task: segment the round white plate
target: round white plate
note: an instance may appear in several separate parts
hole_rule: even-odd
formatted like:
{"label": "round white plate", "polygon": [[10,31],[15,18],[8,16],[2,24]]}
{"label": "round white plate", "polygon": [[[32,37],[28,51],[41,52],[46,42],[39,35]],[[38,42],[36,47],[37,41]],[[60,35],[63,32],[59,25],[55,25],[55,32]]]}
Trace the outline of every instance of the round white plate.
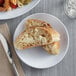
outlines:
{"label": "round white plate", "polygon": [[52,27],[58,31],[60,33],[61,37],[60,46],[61,44],[60,50],[60,54],[58,55],[51,55],[46,52],[42,47],[37,47],[24,50],[25,51],[15,49],[17,54],[22,61],[26,64],[32,67],[41,69],[46,68],[52,67],[53,66],[57,64],[63,59],[66,54],[68,50],[69,44],[69,35],[67,30],[64,24],[57,18],[51,15],[43,13],[38,13],[31,15],[26,18],[23,20],[22,21],[18,26],[16,29],[15,33],[14,34],[14,41],[15,39],[19,34],[21,32],[25,29],[25,23],[27,20],[28,19],[39,19],[47,22],[52,25]]}
{"label": "round white plate", "polygon": [[6,12],[0,12],[0,20],[9,19],[17,17],[24,14],[25,13],[26,13],[36,6],[40,1],[41,0],[32,0],[32,2],[27,5],[23,6],[24,7],[19,8]]}

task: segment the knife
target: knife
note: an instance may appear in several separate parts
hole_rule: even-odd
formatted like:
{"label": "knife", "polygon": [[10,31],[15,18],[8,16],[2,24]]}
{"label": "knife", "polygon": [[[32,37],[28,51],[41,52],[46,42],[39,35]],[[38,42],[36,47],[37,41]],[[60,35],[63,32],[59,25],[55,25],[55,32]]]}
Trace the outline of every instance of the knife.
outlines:
{"label": "knife", "polygon": [[12,66],[16,75],[17,76],[19,76],[16,66],[12,58],[12,54],[9,47],[7,42],[4,36],[0,33],[0,40],[2,44],[4,49],[9,62]]}

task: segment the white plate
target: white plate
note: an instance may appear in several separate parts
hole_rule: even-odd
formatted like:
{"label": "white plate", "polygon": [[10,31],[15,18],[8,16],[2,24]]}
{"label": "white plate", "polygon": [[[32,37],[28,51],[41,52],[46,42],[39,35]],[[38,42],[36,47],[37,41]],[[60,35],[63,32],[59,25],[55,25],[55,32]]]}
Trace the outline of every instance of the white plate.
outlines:
{"label": "white plate", "polygon": [[22,51],[16,50],[16,52],[17,54],[22,61],[28,65],[32,67],[41,69],[46,68],[52,67],[53,66],[57,64],[63,59],[66,54],[68,50],[69,42],[69,37],[68,32],[66,28],[62,22],[57,18],[51,15],[43,13],[36,13],[38,14],[34,14],[30,16],[29,16],[23,20],[22,21],[18,26],[14,34],[14,41],[15,39],[19,34],[21,32],[25,29],[25,21],[27,21],[27,19],[38,19],[43,20],[51,24],[53,28],[57,30],[60,34],[61,35],[61,39],[60,44],[61,44],[60,53],[59,55],[51,55],[46,52],[43,48],[39,47],[38,47],[27,49],[23,51],[21,50]]}
{"label": "white plate", "polygon": [[32,2],[27,5],[23,6],[24,7],[19,8],[6,12],[0,12],[0,20],[9,19],[17,17],[24,14],[25,13],[26,13],[36,6],[40,1],[41,0],[32,0]]}

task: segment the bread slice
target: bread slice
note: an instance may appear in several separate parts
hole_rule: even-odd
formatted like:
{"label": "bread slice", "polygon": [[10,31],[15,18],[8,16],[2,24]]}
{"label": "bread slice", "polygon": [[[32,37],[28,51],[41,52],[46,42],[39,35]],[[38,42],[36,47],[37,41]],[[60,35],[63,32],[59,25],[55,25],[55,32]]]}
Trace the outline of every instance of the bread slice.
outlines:
{"label": "bread slice", "polygon": [[35,19],[28,19],[25,26],[26,26],[26,28],[38,26],[36,27],[50,27],[52,26],[48,23],[44,21]]}
{"label": "bread slice", "polygon": [[55,41],[59,41],[55,39],[59,39],[60,37],[59,33],[55,30],[53,29],[51,25],[44,21],[35,19],[28,19],[26,23],[26,31],[27,29],[27,28],[32,27],[44,27],[48,29],[48,31],[52,33],[52,38],[54,39],[53,42]]}
{"label": "bread slice", "polygon": [[[56,41],[59,41],[60,40],[59,35],[60,36],[57,32],[52,29],[52,28],[48,30],[47,28],[43,27],[30,27],[30,28],[22,32],[16,39],[14,43],[14,45],[16,48],[21,50],[24,49],[32,47],[40,46],[49,44]],[[56,37],[54,36],[58,36],[59,37]],[[54,35],[55,34],[57,35]],[[54,39],[54,37],[55,37],[55,38]]]}
{"label": "bread slice", "polygon": [[58,40],[58,42],[54,42],[50,44],[42,46],[49,54],[55,54],[53,55],[59,54],[60,50],[60,41],[57,39],[60,39],[60,36],[58,32],[54,30],[50,24],[47,23],[47,22],[35,19],[28,19],[26,23],[26,28],[33,27],[31,26],[39,27],[37,26],[42,27],[46,27],[47,29],[47,26],[49,30],[50,30],[51,27],[53,30],[49,31],[51,32],[53,33],[53,38],[56,38],[52,41],[54,41]]}
{"label": "bread slice", "polygon": [[60,41],[56,42],[54,42],[49,45],[44,45],[43,48],[50,54],[56,55],[60,53]]}

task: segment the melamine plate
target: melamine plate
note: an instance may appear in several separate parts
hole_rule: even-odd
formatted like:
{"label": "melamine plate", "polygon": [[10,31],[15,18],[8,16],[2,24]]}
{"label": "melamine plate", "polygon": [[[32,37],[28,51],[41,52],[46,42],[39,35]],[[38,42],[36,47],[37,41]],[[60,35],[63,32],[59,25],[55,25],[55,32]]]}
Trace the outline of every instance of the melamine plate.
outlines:
{"label": "melamine plate", "polygon": [[25,29],[25,23],[27,20],[28,19],[37,19],[45,21],[52,25],[53,28],[57,30],[60,34],[61,35],[60,46],[61,44],[60,50],[60,54],[58,55],[51,55],[46,52],[42,47],[38,47],[27,49],[26,48],[23,52],[23,50],[19,50],[15,49],[17,54],[22,61],[26,64],[32,67],[41,69],[46,68],[52,67],[53,66],[57,64],[63,59],[66,54],[68,50],[69,44],[69,35],[67,30],[65,26],[59,19],[52,15],[44,13],[38,13],[31,15],[22,20],[19,25],[18,25],[14,34],[14,41],[15,39],[19,34],[21,32]]}
{"label": "melamine plate", "polygon": [[0,20],[2,20],[14,18],[24,14],[25,13],[26,13],[35,7],[40,1],[41,0],[31,0],[33,1],[28,4],[29,5],[24,5],[23,7],[15,9],[10,11],[4,12],[0,12]]}

